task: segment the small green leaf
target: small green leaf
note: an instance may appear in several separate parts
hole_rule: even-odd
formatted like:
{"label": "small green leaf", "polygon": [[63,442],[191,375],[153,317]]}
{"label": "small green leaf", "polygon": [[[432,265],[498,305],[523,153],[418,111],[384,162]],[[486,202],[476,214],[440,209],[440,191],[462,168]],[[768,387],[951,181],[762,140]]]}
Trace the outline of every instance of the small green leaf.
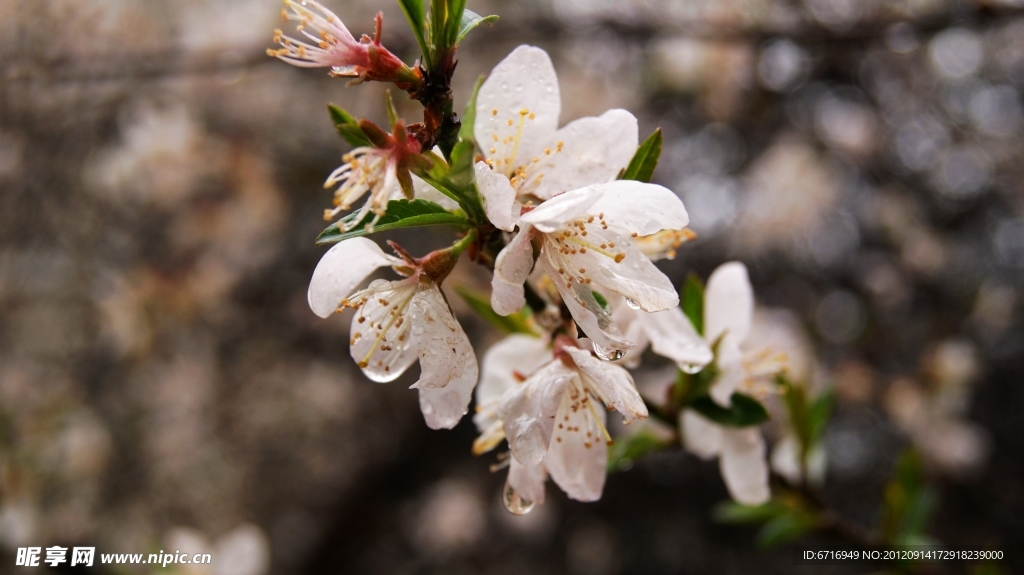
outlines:
{"label": "small green leaf", "polygon": [[393,131],[398,120],[399,122],[400,117],[395,107],[394,101],[389,88],[385,93],[385,102],[390,126]]}
{"label": "small green leaf", "polygon": [[813,530],[818,523],[813,516],[803,511],[790,511],[767,522],[759,532],[756,539],[758,546],[762,549],[768,549],[796,539]]}
{"label": "small green leaf", "polygon": [[517,312],[506,316],[501,316],[494,312],[491,306],[489,297],[461,286],[456,288],[456,291],[479,316],[500,331],[506,334],[524,334],[537,337],[538,333],[532,328],[528,313],[524,311]]}
{"label": "small green leaf", "polygon": [[333,104],[329,103],[328,108],[331,117],[337,131],[349,144],[355,147],[368,146],[372,145],[370,140],[359,126],[359,121],[345,110]]}
{"label": "small green leaf", "polygon": [[466,0],[448,0],[446,30],[445,40],[448,46],[455,45],[460,29],[460,24],[462,20],[466,4]]}
{"label": "small green leaf", "polygon": [[475,223],[484,223],[488,221],[483,206],[482,200],[477,190],[474,179],[473,160],[475,152],[475,147],[472,141],[460,141],[452,151],[452,161],[450,165],[445,163],[442,159],[433,155],[433,166],[428,170],[420,170],[415,173],[439,191],[455,200]]}
{"label": "small green leaf", "polygon": [[460,44],[467,34],[481,24],[485,24],[490,27],[500,18],[496,15],[491,15],[484,17],[467,9],[463,13],[461,19],[461,23],[456,37],[454,43],[456,45]]}
{"label": "small green leaf", "polygon": [[426,40],[426,29],[425,25],[426,17],[425,8],[423,0],[398,0],[401,7],[413,32],[422,53],[424,64],[429,67],[432,61],[432,54]]}
{"label": "small green leaf", "polygon": [[748,505],[735,502],[730,500],[717,505],[713,512],[713,517],[721,523],[742,524],[753,524],[764,523],[790,511],[788,507],[775,500],[771,500],[761,505]]}
{"label": "small green leaf", "polygon": [[704,290],[701,280],[694,274],[690,274],[685,281],[681,297],[682,306],[684,313],[694,327],[698,334],[703,335],[704,331],[703,327],[704,305]]}
{"label": "small green leaf", "polygon": [[669,441],[644,430],[626,436],[618,439],[609,449],[607,468],[609,472],[624,470],[628,469],[636,460],[650,453],[664,449],[669,446]]}
{"label": "small green leaf", "polygon": [[899,459],[884,493],[881,530],[882,541],[893,544],[903,544],[926,535],[925,531],[935,505],[936,495],[930,487],[924,484],[924,474],[923,465],[919,456],[913,449],[908,449]]}
{"label": "small green leaf", "polygon": [[475,134],[474,136],[477,99],[479,90],[487,76],[482,75],[477,79],[470,98],[466,105],[463,115],[461,119],[462,122],[459,135],[460,139],[464,141],[475,141]]}
{"label": "small green leaf", "polygon": [[807,416],[809,445],[812,445],[818,441],[823,433],[834,406],[835,400],[834,393],[830,390],[824,392],[812,402],[808,408]]}
{"label": "small green leaf", "polygon": [[659,127],[640,145],[629,164],[619,179],[624,180],[633,180],[648,183],[652,180],[654,171],[657,165],[662,149],[662,133]]}
{"label": "small green leaf", "polygon": [[[371,232],[366,230],[366,225],[372,221],[373,213],[369,214],[347,232],[342,232],[337,223],[333,224],[327,228],[317,237],[316,245],[324,245],[336,243],[351,238],[379,232],[403,228],[446,225],[462,228],[472,227],[472,223],[464,217],[451,213],[438,204],[417,198],[416,200],[393,200],[389,202],[385,213],[378,221]],[[356,211],[340,221],[347,226],[359,215]]]}
{"label": "small green leaf", "polygon": [[447,40],[446,27],[448,19],[448,4],[446,0],[430,0],[429,27],[429,41],[435,55],[440,59],[440,55],[447,46]]}
{"label": "small green leaf", "polygon": [[[474,162],[475,152],[475,144],[471,141],[461,141],[452,149],[450,168],[446,177],[458,186],[463,187],[471,187],[475,180]],[[475,193],[475,187],[471,190]]]}
{"label": "small green leaf", "polygon": [[739,393],[734,393],[731,398],[731,406],[727,408],[722,407],[707,396],[695,399],[689,406],[706,418],[719,424],[731,427],[746,427],[759,424],[769,419],[769,414],[762,404],[752,397]]}

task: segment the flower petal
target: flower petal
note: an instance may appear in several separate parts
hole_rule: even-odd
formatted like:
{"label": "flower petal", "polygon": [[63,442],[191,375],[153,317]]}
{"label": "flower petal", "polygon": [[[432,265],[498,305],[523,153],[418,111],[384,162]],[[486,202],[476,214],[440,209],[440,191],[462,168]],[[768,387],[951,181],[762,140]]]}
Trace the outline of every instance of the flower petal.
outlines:
{"label": "flower petal", "polygon": [[748,505],[757,505],[765,502],[771,497],[768,485],[768,467],[765,457],[765,443],[759,427],[754,426],[745,428],[728,428],[722,430],[722,451],[720,457],[720,467],[723,478],[730,493],[735,501]]}
{"label": "flower petal", "polygon": [[[771,469],[794,485],[801,484],[803,473],[800,462],[800,449],[799,440],[793,434],[787,434],[777,442],[772,450],[770,461]],[[824,478],[827,466],[826,453],[819,443],[813,446],[808,454],[807,466],[808,480],[812,483],[820,485]]]}
{"label": "flower petal", "polygon": [[627,180],[620,180],[612,182],[590,186],[584,189],[601,192],[600,198],[586,211],[590,215],[599,215],[603,213],[608,225],[631,234],[648,235],[663,230],[679,230],[685,227],[689,222],[688,214],[680,198],[673,192],[659,185]]}
{"label": "flower petal", "polygon": [[564,191],[601,183],[613,181],[621,170],[627,166],[638,147],[638,129],[636,117],[624,110],[614,109],[606,112],[601,116],[581,118],[566,125],[554,135],[554,153],[541,155],[537,164],[530,169],[543,175],[538,186],[532,193],[545,200]]}
{"label": "flower petal", "polygon": [[[477,98],[474,136],[488,158],[500,161],[498,168],[508,174],[514,167],[526,162],[516,162],[517,158],[528,160],[537,156],[556,131],[560,112],[560,97],[557,77],[549,56],[540,48],[524,45],[516,48],[512,53],[496,66],[480,89]],[[523,110],[528,112],[521,116]]]}
{"label": "flower petal", "polygon": [[709,420],[692,410],[687,409],[680,415],[680,427],[682,432],[684,444],[687,450],[703,459],[711,459],[722,451],[722,427]]}
{"label": "flower petal", "polygon": [[564,283],[560,278],[556,268],[552,266],[551,260],[543,254],[539,260],[546,273],[553,279],[553,283],[574,320],[587,336],[596,344],[607,350],[628,350],[634,345],[626,340],[608,313],[597,301],[589,285],[583,285],[576,282]]}
{"label": "flower petal", "polygon": [[336,311],[342,300],[349,296],[364,280],[378,268],[403,263],[399,259],[384,253],[377,244],[366,238],[359,237],[339,242],[324,254],[314,271],[308,290],[308,300],[310,307],[315,314],[323,318],[328,317]]}
{"label": "flower petal", "polygon": [[546,339],[519,334],[512,334],[490,348],[484,356],[481,380],[476,390],[476,404],[483,406],[501,397],[506,391],[515,387],[522,381],[516,375],[527,377],[552,358]]}
{"label": "flower petal", "polygon": [[550,443],[556,415],[567,385],[574,378],[578,377],[576,372],[566,366],[559,360],[554,360],[538,370],[524,382],[503,395],[499,416],[503,423],[513,457],[524,465],[536,465],[542,461]]}
{"label": "flower petal", "polygon": [[516,200],[516,192],[511,185],[507,177],[494,171],[483,162],[478,162],[475,166],[476,181],[483,200],[486,214],[491,223],[499,229],[510,232],[514,230],[519,218],[522,207]]}
{"label": "flower petal", "polygon": [[411,323],[405,313],[417,290],[418,285],[414,280],[407,279],[393,282],[375,280],[368,288],[355,296],[365,301],[353,315],[351,327],[350,354],[368,378],[376,382],[389,382],[400,376],[417,358],[417,345],[409,335]]}
{"label": "flower petal", "polygon": [[[570,394],[566,393],[557,413],[556,420],[562,426],[554,431],[554,436],[544,460],[544,464],[553,480],[570,498],[582,501],[594,501],[600,498],[605,480],[608,451],[603,437],[603,433],[589,408],[572,409]],[[604,410],[600,405],[594,405],[594,410],[600,419],[600,425],[604,424],[605,415]]]}
{"label": "flower petal", "polygon": [[531,241],[532,235],[532,229],[528,226],[524,226],[519,232],[501,251],[496,258],[492,284],[491,306],[498,315],[507,315],[520,311],[525,304],[525,298],[523,285],[529,275],[534,264],[533,249]]}
{"label": "flower petal", "polygon": [[[609,230],[593,230],[586,238],[590,249],[580,249],[574,254],[561,254],[554,245],[544,250],[562,263],[559,267],[576,271],[583,269],[579,274],[599,285],[632,301],[632,304],[647,312],[654,312],[675,308],[679,305],[679,295],[667,276],[639,251],[632,239]],[[601,250],[600,245],[615,246],[613,251]]]}
{"label": "flower petal", "polygon": [[718,267],[709,277],[705,291],[704,322],[704,334],[707,341],[714,342],[723,334],[738,347],[746,338],[750,330],[754,306],[753,291],[745,265],[739,262],[728,262]]}
{"label": "flower petal", "polygon": [[612,407],[626,418],[631,419],[647,419],[648,411],[628,371],[618,365],[597,359],[588,350],[566,347],[565,351],[570,355],[581,372],[591,379],[602,401],[608,406]]}
{"label": "flower petal", "polygon": [[510,462],[509,471],[507,480],[509,485],[513,488],[522,499],[537,504],[543,504],[545,497],[545,488],[544,484],[547,478],[547,473],[543,464],[531,465],[523,465],[513,458]]}
{"label": "flower petal", "polygon": [[544,233],[552,233],[563,224],[588,213],[590,209],[600,198],[602,191],[592,186],[587,188],[576,189],[554,197],[544,202],[535,209],[522,215],[521,221],[534,225],[540,231]]}
{"label": "flower petal", "polygon": [[643,328],[652,345],[652,350],[657,354],[672,360],[682,367],[704,366],[714,358],[711,348],[697,332],[679,307],[673,307],[667,310],[653,313],[637,312],[637,320]]}
{"label": "flower petal", "polygon": [[421,369],[420,378],[412,387],[420,390],[420,405],[428,426],[435,429],[454,427],[466,412],[479,374],[476,358],[468,338],[453,316],[439,288],[435,285],[420,291],[412,300],[408,315],[412,325],[413,346],[418,349]]}

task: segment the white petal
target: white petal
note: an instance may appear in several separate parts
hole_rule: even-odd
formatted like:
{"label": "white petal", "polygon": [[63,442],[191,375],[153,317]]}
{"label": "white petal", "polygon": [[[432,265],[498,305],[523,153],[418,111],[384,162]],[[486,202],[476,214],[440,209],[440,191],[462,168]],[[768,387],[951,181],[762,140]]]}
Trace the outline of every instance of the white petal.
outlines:
{"label": "white petal", "polygon": [[512,456],[524,465],[535,465],[541,462],[550,442],[555,416],[560,404],[567,384],[577,376],[576,372],[566,366],[559,360],[554,360],[538,370],[524,382],[503,395],[499,416],[504,423],[505,432],[510,446]]}
{"label": "white petal", "polygon": [[453,316],[440,290],[435,286],[422,290],[413,298],[409,311],[413,344],[418,349],[421,369],[420,379],[412,386],[419,389],[420,405],[428,426],[435,429],[454,427],[466,412],[479,374],[476,358],[468,338]]}
{"label": "white petal", "polygon": [[534,225],[540,232],[551,233],[565,223],[592,211],[591,207],[599,200],[603,192],[595,186],[586,188],[576,189],[557,196],[544,202],[537,208],[522,215],[521,221]]}
{"label": "white petal", "polygon": [[710,342],[714,342],[725,332],[727,339],[731,339],[737,347],[746,339],[751,325],[754,305],[753,291],[745,265],[739,262],[728,262],[718,267],[710,276],[705,289],[704,328],[705,338]]}
{"label": "white petal", "polygon": [[627,180],[621,180],[592,186],[584,189],[602,192],[600,198],[586,212],[591,215],[604,214],[608,225],[630,233],[641,235],[648,235],[663,230],[678,230],[684,228],[689,222],[688,214],[682,202],[675,193],[659,185]]}
{"label": "white petal", "polygon": [[[560,96],[557,78],[550,58],[542,49],[524,45],[518,47],[495,68],[481,87],[477,99],[474,135],[488,158],[499,160],[510,159],[507,170],[524,163],[515,160],[523,158],[527,160],[537,156],[556,131],[560,112]],[[523,116],[519,113],[526,109],[528,114]]]}
{"label": "white petal", "polygon": [[551,353],[546,339],[519,334],[513,334],[491,347],[483,357],[481,381],[476,391],[476,400],[478,405],[485,405],[500,397],[508,390],[517,386],[522,380],[516,378],[516,374],[527,377],[544,364],[551,360]]}
{"label": "white petal", "polygon": [[742,354],[730,339],[726,338],[719,346],[718,351],[717,364],[719,372],[709,391],[709,395],[715,402],[724,407],[729,407],[731,403],[731,396],[738,389],[746,374],[742,361]]}
{"label": "white petal", "polygon": [[638,321],[645,331],[652,344],[652,348],[655,353],[672,360],[682,367],[704,366],[714,358],[711,348],[697,332],[679,307],[673,307],[667,310],[653,313],[638,312]]}
{"label": "white petal", "polygon": [[365,294],[366,301],[354,314],[351,325],[350,354],[369,379],[378,382],[389,382],[400,376],[417,358],[417,346],[410,335],[410,322],[406,312],[418,287],[415,280],[406,279],[394,282],[375,280],[368,289],[355,295]]}
{"label": "white petal", "polygon": [[602,401],[629,419],[647,419],[648,411],[634,384],[633,380],[628,371],[613,363],[599,360],[586,350],[566,347],[565,351],[570,355],[580,371],[590,378],[594,384]]}
{"label": "white petal", "polygon": [[722,427],[692,410],[687,409],[680,415],[680,424],[684,444],[687,450],[704,459],[709,459],[719,454],[722,449]]}
{"label": "white petal", "polygon": [[[583,407],[573,410],[571,400],[567,392],[555,418],[561,426],[555,430],[544,463],[552,479],[570,498],[582,501],[594,501],[600,498],[605,480],[608,450],[602,432],[589,408]],[[595,404],[594,409],[603,425],[605,417],[603,407]]]}
{"label": "white petal", "polygon": [[520,463],[514,458],[510,462],[509,471],[507,480],[509,484],[519,495],[522,499],[537,504],[543,504],[545,497],[544,484],[548,475],[543,464],[527,466]]}
{"label": "white petal", "polygon": [[315,314],[323,318],[328,317],[335,312],[342,300],[350,295],[355,289],[360,284],[379,267],[401,264],[401,260],[384,253],[377,244],[366,238],[360,237],[339,242],[324,254],[314,271],[308,290],[308,300],[310,307]]}
{"label": "white petal", "polygon": [[621,297],[617,297],[615,302],[609,301],[613,311],[612,318],[617,324],[626,326],[624,337],[635,346],[627,351],[619,363],[630,369],[635,369],[640,366],[642,355],[650,344],[647,333],[641,323],[635,319],[638,314],[643,312],[638,312],[629,307]]}
{"label": "white petal", "polygon": [[772,451],[771,458],[771,468],[778,474],[794,485],[800,484],[802,480],[802,474],[800,460],[800,445],[799,441],[795,435],[790,434],[785,436],[777,442]]}
{"label": "white petal", "polygon": [[634,346],[623,337],[619,329],[608,314],[597,301],[589,285],[584,285],[574,282],[567,286],[559,277],[557,270],[542,251],[542,256],[539,260],[546,273],[552,278],[557,289],[575,322],[594,343],[604,348],[626,351]]}
{"label": "white petal", "polygon": [[483,162],[478,162],[475,166],[476,181],[483,200],[486,214],[491,223],[500,230],[512,232],[518,222],[522,206],[516,200],[516,192],[511,185],[507,177],[494,171]]}
{"label": "white petal", "polygon": [[525,300],[523,284],[529,276],[534,264],[533,249],[531,241],[532,229],[528,226],[524,226],[514,238],[502,249],[495,261],[495,268],[492,280],[491,306],[498,315],[507,315],[520,311],[525,304]]}
{"label": "white petal", "polygon": [[531,171],[543,174],[540,184],[532,193],[543,199],[547,199],[564,191],[601,183],[613,181],[621,170],[627,166],[638,148],[638,130],[636,117],[624,110],[615,109],[605,112],[601,117],[588,117],[575,120],[558,130],[549,146],[557,151],[558,141],[562,143],[561,150],[540,156],[537,164],[531,167]]}
{"label": "white petal", "polygon": [[418,176],[412,175],[412,179],[415,198],[422,199],[436,203],[448,210],[452,210],[461,209],[456,201],[436,189]]}
{"label": "white petal", "polygon": [[722,433],[722,452],[720,456],[720,467],[723,478],[732,497],[738,502],[749,505],[763,504],[771,497],[768,482],[768,467],[765,457],[765,443],[759,427],[754,426],[745,428],[723,428]]}

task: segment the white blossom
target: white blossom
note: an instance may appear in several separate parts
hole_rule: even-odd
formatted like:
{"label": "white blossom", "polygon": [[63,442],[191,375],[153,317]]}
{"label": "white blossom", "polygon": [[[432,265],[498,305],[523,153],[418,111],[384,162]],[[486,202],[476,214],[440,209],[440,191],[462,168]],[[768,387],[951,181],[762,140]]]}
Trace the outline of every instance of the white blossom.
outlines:
{"label": "white blossom", "polygon": [[[454,317],[438,285],[412,262],[385,254],[375,243],[365,238],[353,238],[336,244],[324,255],[314,272],[308,291],[309,306],[319,316],[325,318],[345,308],[354,308],[356,312],[352,320],[350,345],[351,355],[369,379],[379,382],[388,382],[397,378],[418,359],[421,370],[420,379],[411,387],[419,390],[420,405],[428,426],[435,429],[454,427],[466,412],[478,374],[477,362],[468,338]],[[354,291],[370,274],[382,267],[391,267],[409,277],[395,281],[375,280],[364,290]]]}
{"label": "white blossom", "polygon": [[647,410],[628,372],[620,366],[599,360],[577,342],[562,336],[552,346],[547,340],[514,334],[493,347],[485,357],[483,378],[477,392],[478,413],[475,420],[482,435],[473,448],[478,454],[494,447],[504,438],[508,439],[511,455],[508,483],[521,498],[538,504],[544,500],[543,484],[547,475],[574,500],[592,501],[600,498],[606,476],[607,446],[612,441],[605,425],[606,409],[618,411],[626,421],[647,418]]}

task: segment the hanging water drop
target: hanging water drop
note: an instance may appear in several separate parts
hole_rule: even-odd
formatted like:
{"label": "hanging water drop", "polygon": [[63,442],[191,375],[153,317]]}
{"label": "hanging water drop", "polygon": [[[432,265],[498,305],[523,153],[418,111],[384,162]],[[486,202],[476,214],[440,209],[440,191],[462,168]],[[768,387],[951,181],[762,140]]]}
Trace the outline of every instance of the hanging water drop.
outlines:
{"label": "hanging water drop", "polygon": [[594,351],[598,358],[605,361],[613,361],[621,359],[626,354],[625,350],[614,348],[607,348],[594,343]]}
{"label": "hanging water drop", "polygon": [[502,497],[502,503],[507,510],[514,515],[521,516],[527,514],[535,507],[535,503],[521,497],[506,480],[503,490]]}
{"label": "hanging water drop", "polygon": [[626,302],[629,307],[635,310],[637,310],[641,309],[641,308],[640,304],[636,301],[628,298],[626,298]]}
{"label": "hanging water drop", "polygon": [[424,327],[417,325],[411,328],[411,331],[412,335],[417,336],[421,335],[424,331]]}
{"label": "hanging water drop", "polygon": [[691,374],[695,374],[701,371],[703,367],[703,365],[691,363],[681,363],[679,367],[684,373]]}

